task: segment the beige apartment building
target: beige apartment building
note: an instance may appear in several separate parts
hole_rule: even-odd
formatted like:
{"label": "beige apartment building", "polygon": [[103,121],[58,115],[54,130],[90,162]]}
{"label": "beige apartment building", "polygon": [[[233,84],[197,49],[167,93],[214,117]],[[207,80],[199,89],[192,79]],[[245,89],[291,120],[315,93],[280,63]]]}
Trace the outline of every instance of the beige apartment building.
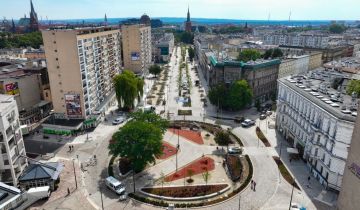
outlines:
{"label": "beige apartment building", "polygon": [[152,60],[152,56],[151,33],[151,27],[139,24],[135,25],[123,25],[121,29],[122,37],[123,58],[124,62],[124,69],[130,70],[137,74],[146,75],[148,72],[148,68],[151,64]]}
{"label": "beige apartment building", "polygon": [[345,167],[341,190],[338,201],[338,210],[348,210],[359,209],[360,203],[359,196],[360,198],[360,117],[357,117],[357,119],[353,133],[351,144],[349,148],[349,152],[346,165]]}
{"label": "beige apartment building", "polygon": [[46,30],[42,31],[50,84],[52,100],[56,119],[81,119],[85,120],[94,119],[94,116],[105,111],[110,105],[116,101],[115,93],[112,84],[112,78],[121,71],[121,37],[120,30],[103,27],[97,28],[65,29]]}

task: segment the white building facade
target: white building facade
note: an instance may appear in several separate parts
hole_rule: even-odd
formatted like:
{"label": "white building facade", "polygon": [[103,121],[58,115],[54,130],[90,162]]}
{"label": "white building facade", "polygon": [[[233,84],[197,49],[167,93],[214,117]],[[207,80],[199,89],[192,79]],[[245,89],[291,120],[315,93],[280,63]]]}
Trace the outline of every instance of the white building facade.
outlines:
{"label": "white building facade", "polygon": [[306,88],[287,78],[278,79],[278,103],[276,125],[278,130],[293,147],[297,148],[302,158],[306,160],[310,171],[317,180],[326,187],[336,190],[340,190],[349,147],[351,142],[352,134],[356,118],[350,114],[343,114],[340,109],[326,103],[318,97],[314,96],[318,94],[310,91],[312,89]]}
{"label": "white building facade", "polygon": [[301,47],[320,48],[325,48],[329,43],[329,37],[325,35],[321,35],[299,34],[265,34],[263,37],[264,44],[271,45],[279,45],[290,46]]}
{"label": "white building facade", "polygon": [[0,181],[15,186],[18,184],[18,178],[21,174],[27,165],[26,155],[25,148],[20,127],[19,115],[16,102],[13,96],[7,95],[0,95]]}

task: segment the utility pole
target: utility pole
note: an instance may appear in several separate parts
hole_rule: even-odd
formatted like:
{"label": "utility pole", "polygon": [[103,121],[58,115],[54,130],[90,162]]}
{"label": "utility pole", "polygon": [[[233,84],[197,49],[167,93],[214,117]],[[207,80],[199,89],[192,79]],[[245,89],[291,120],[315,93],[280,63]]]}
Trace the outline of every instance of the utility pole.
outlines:
{"label": "utility pole", "polygon": [[103,198],[102,189],[100,185],[99,187],[100,191],[101,199],[102,210],[104,210]]}
{"label": "utility pole", "polygon": [[178,135],[178,140],[176,150],[176,173],[178,170],[178,157],[179,143],[179,133],[180,129],[179,128],[177,133]]}
{"label": "utility pole", "polygon": [[73,168],[75,180],[76,190],[78,188],[77,181],[77,179],[75,167],[74,158],[73,161]]}

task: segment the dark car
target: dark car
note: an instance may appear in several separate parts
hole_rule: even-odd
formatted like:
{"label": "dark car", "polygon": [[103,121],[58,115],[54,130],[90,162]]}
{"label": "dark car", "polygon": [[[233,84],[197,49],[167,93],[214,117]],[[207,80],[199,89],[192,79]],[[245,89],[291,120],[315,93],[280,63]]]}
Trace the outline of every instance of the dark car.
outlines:
{"label": "dark car", "polygon": [[260,116],[260,120],[263,120],[267,118],[267,115],[265,114],[261,114]]}
{"label": "dark car", "polygon": [[245,119],[245,118],[241,116],[237,116],[234,118],[234,122],[238,123],[242,123]]}

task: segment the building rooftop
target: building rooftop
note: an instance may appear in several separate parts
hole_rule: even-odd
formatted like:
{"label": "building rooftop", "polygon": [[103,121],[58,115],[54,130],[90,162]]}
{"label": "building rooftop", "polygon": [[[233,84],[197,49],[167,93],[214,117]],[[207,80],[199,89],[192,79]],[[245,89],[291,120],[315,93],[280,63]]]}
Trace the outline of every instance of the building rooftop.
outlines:
{"label": "building rooftop", "polygon": [[8,202],[12,202],[10,201],[17,198],[16,197],[21,194],[21,192],[18,188],[4,184],[5,183],[0,182],[0,209],[4,208],[3,204],[6,205],[7,205]]}
{"label": "building rooftop", "polygon": [[332,61],[325,64],[323,66],[328,69],[333,69],[337,71],[354,74],[360,74],[360,58],[356,57],[347,57],[342,59],[338,61]]}
{"label": "building rooftop", "polygon": [[45,163],[30,163],[27,167],[23,173],[19,178],[19,181],[27,181],[43,179],[48,179],[57,180],[60,174],[64,167],[65,166],[61,163],[55,162],[49,162]]}
{"label": "building rooftop", "polygon": [[[299,75],[291,76],[279,79],[279,83],[280,82],[292,89],[306,98],[325,111],[338,118],[346,121],[355,122],[357,114],[357,108],[359,101],[355,96],[351,96],[346,94],[346,85],[353,75],[347,74],[333,70],[325,70],[321,68],[310,72],[304,75]],[[333,82],[336,78],[341,83],[337,89],[332,89]]]}

